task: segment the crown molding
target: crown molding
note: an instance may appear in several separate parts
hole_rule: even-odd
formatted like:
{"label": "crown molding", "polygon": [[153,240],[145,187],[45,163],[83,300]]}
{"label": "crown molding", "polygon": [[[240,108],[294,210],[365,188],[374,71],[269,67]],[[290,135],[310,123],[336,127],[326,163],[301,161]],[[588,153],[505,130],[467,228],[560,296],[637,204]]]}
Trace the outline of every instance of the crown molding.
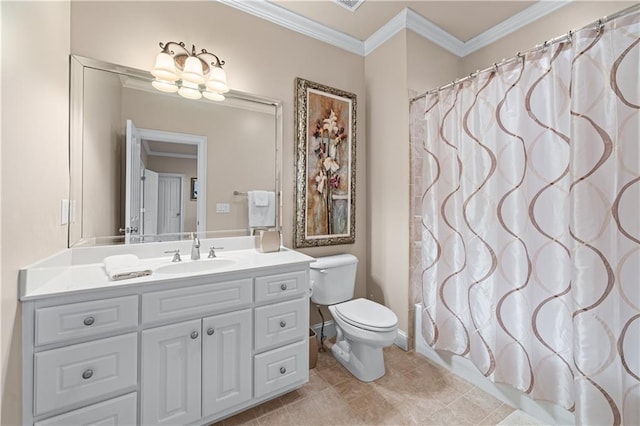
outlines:
{"label": "crown molding", "polygon": [[407,9],[404,9],[380,28],[363,42],[364,48],[364,56],[366,56],[390,39],[399,32],[406,28],[407,16]]}
{"label": "crown molding", "polygon": [[329,28],[310,19],[297,14],[275,4],[264,0],[254,0],[250,1],[242,0],[218,0],[219,2],[239,10],[253,15],[292,30],[359,55],[364,56],[364,43],[353,37],[336,30]]}
{"label": "crown molding", "polygon": [[459,57],[464,57],[547,15],[570,3],[572,0],[549,1],[541,0],[526,9],[498,24],[466,42],[460,40],[409,8],[404,9],[364,41],[332,29],[275,4],[265,0],[217,0],[219,2],[281,26],[361,56],[366,56],[404,29],[410,30]]}
{"label": "crown molding", "polygon": [[417,13],[410,9],[407,9],[407,19],[406,28],[416,33],[426,39],[447,50],[455,55],[461,57],[465,55],[461,54],[464,50],[465,43],[461,41],[438,26]]}
{"label": "crown molding", "polygon": [[475,37],[464,43],[461,51],[463,57],[468,55],[484,47],[553,12],[569,4],[573,0],[563,0],[561,1],[539,1],[533,5],[489,29]]}

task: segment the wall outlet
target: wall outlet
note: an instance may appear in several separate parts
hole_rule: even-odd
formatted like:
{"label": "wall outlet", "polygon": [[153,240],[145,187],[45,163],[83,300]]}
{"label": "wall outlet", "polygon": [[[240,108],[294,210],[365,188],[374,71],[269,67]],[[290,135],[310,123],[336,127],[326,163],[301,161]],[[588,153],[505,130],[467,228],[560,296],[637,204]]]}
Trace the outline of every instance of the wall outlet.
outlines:
{"label": "wall outlet", "polygon": [[216,213],[229,213],[230,211],[230,204],[226,203],[217,203],[216,206]]}

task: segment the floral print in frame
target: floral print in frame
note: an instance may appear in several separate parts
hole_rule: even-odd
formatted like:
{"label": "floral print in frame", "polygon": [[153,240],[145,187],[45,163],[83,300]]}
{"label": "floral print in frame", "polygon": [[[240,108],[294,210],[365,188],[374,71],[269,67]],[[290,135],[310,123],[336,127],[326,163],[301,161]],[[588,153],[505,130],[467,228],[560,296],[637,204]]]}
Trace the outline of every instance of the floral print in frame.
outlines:
{"label": "floral print in frame", "polygon": [[355,243],[355,195],[356,95],[297,77],[296,82],[295,126],[297,135],[296,156],[296,195],[297,205],[294,241],[295,248]]}

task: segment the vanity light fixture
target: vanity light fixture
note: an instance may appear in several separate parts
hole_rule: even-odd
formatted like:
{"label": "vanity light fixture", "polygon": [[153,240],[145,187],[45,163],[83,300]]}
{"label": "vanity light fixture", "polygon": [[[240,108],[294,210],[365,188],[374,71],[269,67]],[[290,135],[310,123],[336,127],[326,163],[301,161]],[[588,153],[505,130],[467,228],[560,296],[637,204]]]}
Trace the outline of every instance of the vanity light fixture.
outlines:
{"label": "vanity light fixture", "polygon": [[190,53],[183,42],[169,42],[165,43],[160,42],[159,45],[162,50],[157,56],[155,65],[151,73],[155,78],[151,85],[158,90],[170,93],[176,92],[183,97],[190,99],[199,99],[203,96],[210,100],[222,102],[225,98],[223,94],[229,91],[225,72],[222,67],[225,63],[218,56],[203,49],[197,54],[194,44]]}

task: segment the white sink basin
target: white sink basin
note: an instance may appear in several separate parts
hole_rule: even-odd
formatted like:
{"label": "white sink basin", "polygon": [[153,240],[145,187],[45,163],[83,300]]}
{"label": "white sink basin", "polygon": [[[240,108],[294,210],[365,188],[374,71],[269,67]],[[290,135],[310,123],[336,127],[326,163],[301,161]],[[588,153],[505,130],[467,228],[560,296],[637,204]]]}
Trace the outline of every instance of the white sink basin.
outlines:
{"label": "white sink basin", "polygon": [[217,270],[218,269],[228,267],[238,263],[236,259],[222,258],[214,258],[212,259],[203,259],[192,261],[185,261],[167,264],[156,268],[154,271],[155,273],[166,274],[191,273],[198,273]]}

